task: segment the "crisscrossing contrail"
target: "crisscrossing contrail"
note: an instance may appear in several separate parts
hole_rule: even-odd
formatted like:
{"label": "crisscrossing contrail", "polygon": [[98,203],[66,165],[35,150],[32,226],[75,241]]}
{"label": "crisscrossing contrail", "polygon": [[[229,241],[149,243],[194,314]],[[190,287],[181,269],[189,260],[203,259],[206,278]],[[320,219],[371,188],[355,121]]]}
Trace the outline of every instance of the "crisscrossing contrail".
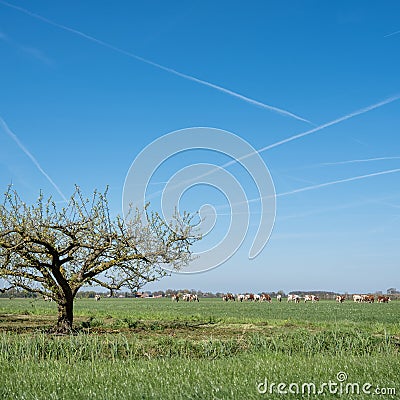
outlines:
{"label": "crisscrossing contrail", "polygon": [[[350,113],[320,125],[314,128],[295,135],[291,136],[247,154],[227,162],[221,166],[221,168],[226,168],[242,161],[248,158],[279,146],[318,132],[327,128],[338,124],[347,120],[366,113],[400,99],[400,95],[395,95],[386,99]],[[208,172],[181,183],[179,186],[182,185],[189,184],[209,175],[217,171],[220,167],[216,167],[215,169],[208,171]],[[164,191],[160,190],[147,197],[150,199],[156,197]]]}
{"label": "crisscrossing contrail", "polygon": [[344,121],[352,118],[359,115],[363,114],[400,99],[400,95],[398,94],[386,99],[382,101],[369,106],[363,108],[341,117],[334,120],[318,126],[312,129],[296,135],[287,138],[272,144],[264,147],[258,150],[258,152],[262,152],[273,148],[279,146],[283,144],[314,133],[326,128],[337,124]]}
{"label": "crisscrossing contrail", "polygon": [[134,59],[180,77],[214,89],[246,102],[277,113],[289,117],[308,123],[312,124],[312,122],[298,115],[286,110],[270,105],[266,104],[243,95],[218,85],[178,71],[147,59],[113,45],[102,40],[96,38],[83,32],[58,23],[40,15],[32,12],[26,9],[7,2],[2,0],[0,0],[0,3],[7,7],[12,8],[41,21],[84,38],[92,42]]}

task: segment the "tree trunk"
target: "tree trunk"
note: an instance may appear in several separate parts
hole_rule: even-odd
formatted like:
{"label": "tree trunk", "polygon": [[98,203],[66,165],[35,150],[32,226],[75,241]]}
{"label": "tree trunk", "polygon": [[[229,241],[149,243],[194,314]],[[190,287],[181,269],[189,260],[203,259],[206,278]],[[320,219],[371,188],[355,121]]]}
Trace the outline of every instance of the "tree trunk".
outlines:
{"label": "tree trunk", "polygon": [[73,297],[70,299],[65,299],[58,304],[58,320],[56,329],[57,333],[72,333],[73,315]]}

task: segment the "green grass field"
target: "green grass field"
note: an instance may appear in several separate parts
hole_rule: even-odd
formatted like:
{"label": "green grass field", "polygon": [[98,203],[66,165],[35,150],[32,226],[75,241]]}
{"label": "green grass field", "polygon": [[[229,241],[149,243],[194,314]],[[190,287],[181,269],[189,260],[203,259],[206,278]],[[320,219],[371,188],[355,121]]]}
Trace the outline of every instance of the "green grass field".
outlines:
{"label": "green grass field", "polygon": [[[399,378],[400,374],[400,302],[394,301],[388,304],[364,304],[348,302],[341,304],[331,301],[321,301],[315,304],[224,302],[219,299],[201,299],[200,303],[173,302],[168,299],[106,299],[96,302],[92,299],[75,301],[75,325],[79,333],[70,337],[50,335],[44,332],[56,322],[56,305],[42,300],[18,299],[0,299],[0,398],[9,399],[249,399],[266,398],[270,399],[331,398],[367,399],[374,396],[383,399],[400,398]],[[306,383],[313,383],[323,394],[312,394],[278,393],[275,385],[270,393],[262,394],[256,389],[265,390],[265,379],[270,383],[283,383],[295,391]],[[345,372],[348,378],[341,383],[342,395],[330,392],[341,390],[337,376],[338,372]],[[370,392],[383,391],[383,395],[363,393],[361,385],[371,383]],[[354,384],[348,391],[360,389],[360,394],[346,394],[346,384]],[[330,381],[339,386],[331,388],[320,386]],[[387,394],[394,388],[398,394]]]}

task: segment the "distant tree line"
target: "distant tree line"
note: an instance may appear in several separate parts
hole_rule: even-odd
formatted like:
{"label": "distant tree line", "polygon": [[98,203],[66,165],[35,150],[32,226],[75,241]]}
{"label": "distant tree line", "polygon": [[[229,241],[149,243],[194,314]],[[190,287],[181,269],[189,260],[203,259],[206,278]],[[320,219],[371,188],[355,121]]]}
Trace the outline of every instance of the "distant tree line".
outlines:
{"label": "distant tree line", "polygon": [[23,290],[16,288],[9,288],[11,289],[4,290],[0,290],[0,298],[36,298],[39,296],[35,293],[29,292],[25,290]]}

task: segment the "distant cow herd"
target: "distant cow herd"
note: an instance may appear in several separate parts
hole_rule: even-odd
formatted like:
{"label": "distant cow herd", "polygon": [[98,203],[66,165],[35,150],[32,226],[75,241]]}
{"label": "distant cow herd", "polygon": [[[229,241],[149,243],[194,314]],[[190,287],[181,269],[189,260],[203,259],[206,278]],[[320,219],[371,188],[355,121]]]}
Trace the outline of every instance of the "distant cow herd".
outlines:
{"label": "distant cow herd", "polygon": [[[223,302],[236,301],[241,302],[245,301],[256,302],[267,302],[272,303],[272,299],[270,295],[266,293],[256,294],[250,293],[234,295],[233,293],[227,293],[222,296]],[[319,297],[313,294],[308,294],[303,297],[296,294],[289,294],[287,298],[287,302],[300,303],[303,299],[305,303],[309,302],[314,303],[320,301]],[[359,295],[355,294],[353,297],[353,302],[374,303],[375,301],[375,296],[368,294]],[[178,301],[181,299],[184,301],[199,301],[198,296],[190,294],[177,294],[172,296],[172,301]],[[377,303],[387,303],[391,300],[389,296],[378,295],[376,299]],[[336,295],[336,302],[342,303],[348,298],[344,295]],[[276,302],[282,302],[282,295],[279,293],[276,297]]]}
{"label": "distant cow herd", "polygon": [[[235,295],[231,293],[227,293],[222,296],[222,300],[225,302],[233,301],[244,302],[242,301],[257,302],[265,302],[272,303],[272,299],[270,295],[266,293],[257,294],[251,293],[241,294]],[[186,301],[195,301],[199,302],[198,296],[191,294],[173,294],[172,297],[172,301],[178,302],[179,300]],[[289,294],[287,300],[288,302],[292,302],[299,303],[302,298],[298,295],[294,294]],[[316,295],[306,295],[304,298],[304,302],[310,301],[314,303],[320,300]],[[278,302],[282,302],[282,296],[283,295],[279,294],[275,297]]]}
{"label": "distant cow herd", "polygon": [[[254,302],[265,302],[272,303],[272,299],[270,295],[266,293],[256,294],[252,293],[240,294],[227,293],[222,296],[223,302],[236,301],[241,302],[245,301]],[[375,299],[375,296],[370,294],[354,294],[352,297],[354,302],[363,303],[374,303],[375,301],[378,303],[387,303],[391,301],[390,296],[378,295]],[[300,303],[303,299],[305,304],[307,302],[315,303],[319,301],[319,297],[312,294],[308,294],[303,297],[296,294],[289,294],[287,298],[287,302]],[[183,301],[190,302],[199,302],[199,298],[197,294],[183,293],[172,294],[171,300],[175,302]],[[344,295],[336,295],[336,302],[343,303],[348,297]],[[279,293],[276,297],[276,302],[282,302],[282,295]],[[94,298],[97,302],[101,299],[101,295],[96,294]],[[44,296],[44,301],[52,301],[51,297]]]}

